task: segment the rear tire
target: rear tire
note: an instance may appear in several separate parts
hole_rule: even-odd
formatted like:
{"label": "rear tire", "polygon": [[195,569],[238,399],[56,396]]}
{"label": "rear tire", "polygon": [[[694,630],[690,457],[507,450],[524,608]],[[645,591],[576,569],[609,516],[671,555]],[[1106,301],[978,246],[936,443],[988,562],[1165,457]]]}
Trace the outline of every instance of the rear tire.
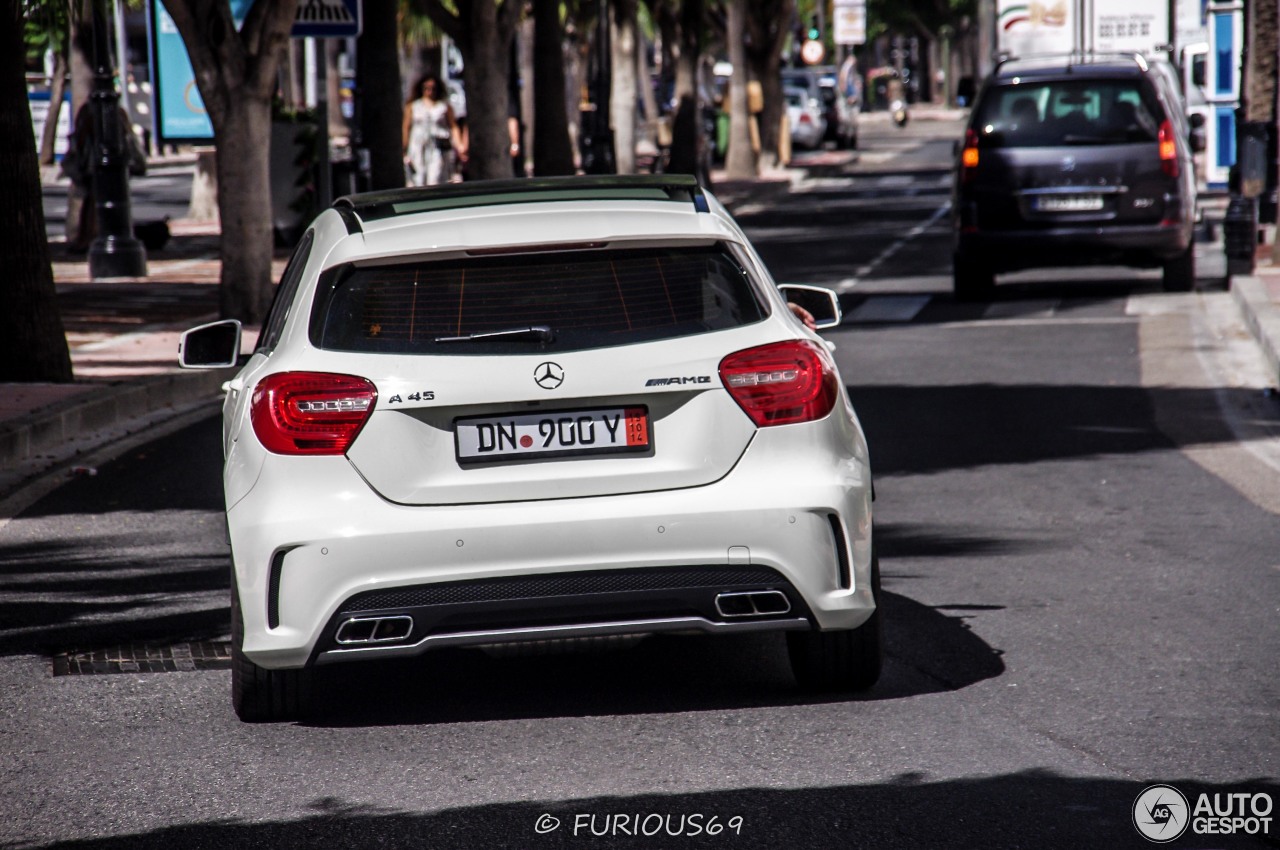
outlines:
{"label": "rear tire", "polygon": [[994,294],[995,276],[992,269],[958,252],[953,257],[953,287],[954,295],[957,300],[970,302],[991,300]]}
{"label": "rear tire", "polygon": [[1167,292],[1186,292],[1194,290],[1195,280],[1195,268],[1194,241],[1183,253],[1166,261],[1163,265],[1163,289]]}
{"label": "rear tire", "polygon": [[873,552],[871,567],[872,594],[877,606],[871,617],[862,625],[852,630],[787,632],[788,652],[793,673],[800,687],[806,690],[822,692],[856,692],[868,690],[877,682],[881,674],[883,654],[882,614],[878,560]]}
{"label": "rear tire", "polygon": [[231,597],[232,633],[231,647],[232,663],[232,702],[234,710],[241,721],[251,723],[296,720],[303,716],[311,696],[312,672],[309,668],[273,670],[260,667],[248,659],[243,652],[244,625],[238,591],[233,573]]}

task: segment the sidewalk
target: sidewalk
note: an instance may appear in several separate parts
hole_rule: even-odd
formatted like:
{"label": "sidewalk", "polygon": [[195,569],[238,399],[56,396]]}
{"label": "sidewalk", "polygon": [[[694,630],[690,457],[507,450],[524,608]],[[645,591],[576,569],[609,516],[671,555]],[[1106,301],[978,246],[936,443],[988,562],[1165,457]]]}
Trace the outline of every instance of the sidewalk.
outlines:
{"label": "sidewalk", "polygon": [[[0,503],[25,485],[52,472],[61,475],[76,474],[77,460],[100,448],[129,435],[189,415],[202,408],[215,409],[222,385],[235,370],[181,371],[176,362],[179,333],[185,329],[217,318],[220,237],[216,225],[177,220],[170,222],[172,238],[165,248],[148,253],[148,278],[90,282],[85,258],[70,255],[60,241],[51,243],[54,276],[76,380],[70,384],[0,384]],[[1280,267],[1270,264],[1271,245],[1261,246],[1255,275],[1233,278],[1231,292],[1266,356],[1273,376],[1280,385]],[[784,173],[764,180],[716,186],[716,191],[728,204],[789,191],[790,181]],[[287,257],[277,255],[272,277],[277,280]],[[252,346],[252,334],[247,332],[246,349]]]}

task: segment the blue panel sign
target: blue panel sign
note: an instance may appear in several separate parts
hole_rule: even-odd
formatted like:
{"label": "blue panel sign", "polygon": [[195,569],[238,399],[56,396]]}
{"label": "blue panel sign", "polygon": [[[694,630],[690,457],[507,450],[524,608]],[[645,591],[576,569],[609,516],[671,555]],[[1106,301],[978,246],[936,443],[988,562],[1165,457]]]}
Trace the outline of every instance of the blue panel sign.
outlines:
{"label": "blue panel sign", "polygon": [[299,0],[291,37],[344,38],[360,36],[362,24],[360,0]]}
{"label": "blue panel sign", "polygon": [[[208,142],[214,138],[213,128],[203,103],[184,41],[175,24],[160,0],[151,0],[148,19],[151,39],[154,131],[158,144],[173,142],[193,143]],[[238,28],[242,23],[254,0],[231,0],[232,16]]]}

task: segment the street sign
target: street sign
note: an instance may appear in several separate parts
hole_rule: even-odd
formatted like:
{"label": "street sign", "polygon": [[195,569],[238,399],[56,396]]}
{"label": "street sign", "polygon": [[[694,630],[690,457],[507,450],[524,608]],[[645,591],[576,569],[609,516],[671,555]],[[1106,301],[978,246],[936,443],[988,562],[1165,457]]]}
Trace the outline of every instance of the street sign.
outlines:
{"label": "street sign", "polygon": [[291,31],[291,37],[346,38],[360,36],[362,23],[361,0],[299,0],[294,24]]}
{"label": "street sign", "polygon": [[833,34],[835,43],[839,45],[860,45],[866,42],[866,9],[865,0],[836,0],[833,9]]}

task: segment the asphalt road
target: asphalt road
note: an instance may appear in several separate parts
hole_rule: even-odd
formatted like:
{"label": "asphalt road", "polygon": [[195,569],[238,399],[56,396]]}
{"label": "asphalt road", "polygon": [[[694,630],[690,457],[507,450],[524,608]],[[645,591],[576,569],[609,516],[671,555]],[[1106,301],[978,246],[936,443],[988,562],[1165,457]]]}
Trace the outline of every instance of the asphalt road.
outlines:
{"label": "asphalt road", "polygon": [[[949,298],[945,164],[954,126],[863,127],[861,161],[845,167],[814,157],[813,179],[779,202],[737,212],[779,280],[826,283],[842,292],[847,323],[829,335],[872,446],[889,658],[881,685],[862,700],[813,700],[794,692],[780,639],[654,639],[612,654],[511,659],[448,652],[414,663],[340,672],[323,684],[324,712],[306,724],[243,726],[231,714],[227,670],[53,676],[58,653],[142,644],[181,649],[218,647],[227,635],[227,553],[220,516],[217,424],[210,419],[136,449],[61,488],[0,529],[0,845],[27,847],[391,847],[1119,848],[1149,846],[1132,825],[1134,801],[1148,784],[1170,783],[1195,806],[1200,794],[1280,794],[1280,627],[1280,404],[1263,394],[1255,354],[1234,326],[1222,292],[1165,296],[1155,275],[1114,270],[1026,275],[1003,282],[992,305],[958,305]],[[1170,847],[1280,847],[1274,813],[1269,838],[1187,833]]]}

